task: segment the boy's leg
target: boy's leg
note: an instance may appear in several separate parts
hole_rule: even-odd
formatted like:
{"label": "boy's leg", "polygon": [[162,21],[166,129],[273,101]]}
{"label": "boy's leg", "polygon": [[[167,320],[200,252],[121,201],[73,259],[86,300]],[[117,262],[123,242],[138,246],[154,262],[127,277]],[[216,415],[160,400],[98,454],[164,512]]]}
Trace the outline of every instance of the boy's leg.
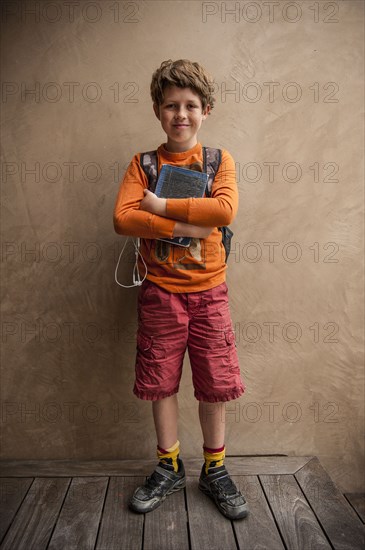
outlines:
{"label": "boy's leg", "polygon": [[160,465],[171,465],[176,473],[179,471],[179,463],[180,443],[177,438],[178,404],[177,395],[175,394],[161,400],[155,401],[152,403],[153,415],[157,439],[157,455]]}
{"label": "boy's leg", "polygon": [[188,347],[196,398],[199,400],[199,416],[204,439],[204,461],[199,481],[199,487],[202,491],[213,499],[221,513],[230,519],[237,519],[245,517],[248,513],[248,507],[246,501],[230,477],[224,464],[225,450],[224,440],[225,432],[225,402],[236,399],[243,393],[245,388],[240,375],[240,370],[228,300],[227,287],[224,283],[214,288],[202,292],[200,302],[194,310],[194,317],[190,321]]}
{"label": "boy's leg", "polygon": [[167,449],[171,447],[176,443],[177,439],[178,406],[177,394],[152,402],[153,415],[157,439],[157,446],[163,449]]}
{"label": "boy's leg", "polygon": [[230,519],[238,519],[246,517],[248,513],[248,506],[245,499],[232,480],[224,464],[225,452],[224,436],[225,434],[225,402],[216,402],[212,403],[199,401],[199,415],[204,441],[203,449],[205,462],[203,465],[199,481],[199,488],[213,500],[221,513]]}
{"label": "boy's leg", "polygon": [[211,449],[216,449],[224,446],[225,434],[225,403],[221,402],[212,403],[200,401],[199,404],[199,416],[204,442],[204,446]]}
{"label": "boy's leg", "polygon": [[131,498],[129,504],[133,511],[144,513],[151,511],[158,507],[168,495],[185,487],[186,481],[183,462],[179,457],[179,443],[177,439],[177,430],[178,408],[177,395],[187,341],[188,327],[188,320],[185,310],[183,296],[172,294],[145,279],[138,297],[138,311],[139,323],[137,337],[136,375],[134,392],[139,398],[152,400],[152,408],[157,438],[157,454],[159,462],[155,469],[142,486],[138,487]]}
{"label": "boy's leg", "polygon": [[203,445],[205,464],[205,473],[208,474],[209,468],[223,466],[225,455],[225,446],[224,442],[225,438],[225,403],[221,402],[210,403],[199,401],[199,415],[201,427],[203,435]]}
{"label": "boy's leg", "polygon": [[186,483],[184,466],[179,456],[179,442],[177,439],[177,428],[178,408],[177,395],[176,394],[159,400],[153,401],[152,407],[157,439],[157,455],[159,462],[151,476],[149,476],[144,484],[136,489],[129,503],[131,509],[136,512],[145,513],[153,510],[159,506],[165,499],[168,495],[185,487]]}

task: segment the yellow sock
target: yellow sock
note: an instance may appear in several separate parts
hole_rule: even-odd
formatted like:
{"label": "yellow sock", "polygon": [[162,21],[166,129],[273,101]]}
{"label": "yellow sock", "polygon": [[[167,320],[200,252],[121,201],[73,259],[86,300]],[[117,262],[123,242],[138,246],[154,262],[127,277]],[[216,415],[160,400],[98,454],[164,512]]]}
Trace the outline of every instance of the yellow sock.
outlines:
{"label": "yellow sock", "polygon": [[224,444],[222,448],[216,449],[210,449],[204,446],[203,445],[205,464],[205,473],[208,474],[208,469],[211,467],[216,467],[224,465],[225,452],[225,448]]}
{"label": "yellow sock", "polygon": [[178,471],[178,462],[177,460],[179,456],[180,447],[179,449],[180,442],[178,440],[173,446],[167,449],[163,449],[157,446],[157,456],[160,462],[171,465],[173,465],[175,473]]}

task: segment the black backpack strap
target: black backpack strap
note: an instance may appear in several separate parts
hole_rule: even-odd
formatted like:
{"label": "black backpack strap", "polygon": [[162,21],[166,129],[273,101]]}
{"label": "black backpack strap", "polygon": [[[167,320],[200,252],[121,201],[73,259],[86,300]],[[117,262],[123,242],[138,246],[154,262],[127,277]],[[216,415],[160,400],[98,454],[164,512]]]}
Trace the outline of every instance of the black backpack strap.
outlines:
{"label": "black backpack strap", "polygon": [[153,192],[155,191],[157,181],[158,177],[158,159],[157,150],[153,150],[155,151],[151,151],[145,152],[140,154],[140,164],[146,175],[148,180],[148,189]]}
{"label": "black backpack strap", "polygon": [[[222,153],[220,149],[211,148],[207,147],[203,147],[203,166],[204,172],[208,173],[209,177],[206,192],[206,196],[210,198],[211,194],[213,181],[221,163]],[[222,241],[225,251],[225,262],[227,262],[231,247],[231,241],[233,236],[233,232],[231,230],[227,225],[222,227],[218,227],[222,234]]]}
{"label": "black backpack strap", "polygon": [[211,197],[212,187],[213,181],[221,163],[222,151],[219,149],[208,147],[203,147],[203,171],[208,174],[208,181],[206,193],[207,197]]}

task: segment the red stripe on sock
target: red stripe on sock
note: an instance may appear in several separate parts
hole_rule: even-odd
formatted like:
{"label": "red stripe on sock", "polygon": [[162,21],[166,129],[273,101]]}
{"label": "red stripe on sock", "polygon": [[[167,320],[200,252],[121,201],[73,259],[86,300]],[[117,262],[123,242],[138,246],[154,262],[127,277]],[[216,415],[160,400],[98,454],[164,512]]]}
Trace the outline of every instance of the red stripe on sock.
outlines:
{"label": "red stripe on sock", "polygon": [[159,452],[164,454],[168,454],[168,451],[162,448],[157,445],[157,448]]}
{"label": "red stripe on sock", "polygon": [[212,453],[217,453],[221,452],[225,449],[225,445],[222,446],[222,447],[215,449],[210,448],[206,447],[203,444],[203,447],[204,451],[208,452],[214,454]]}

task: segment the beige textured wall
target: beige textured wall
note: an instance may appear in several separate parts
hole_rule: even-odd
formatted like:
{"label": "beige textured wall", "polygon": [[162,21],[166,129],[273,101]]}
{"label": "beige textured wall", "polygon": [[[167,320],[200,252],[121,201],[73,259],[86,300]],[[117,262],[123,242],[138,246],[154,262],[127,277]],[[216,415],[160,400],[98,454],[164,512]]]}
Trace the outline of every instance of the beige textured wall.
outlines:
{"label": "beige textured wall", "polygon": [[[184,57],[200,61],[215,75],[217,104],[199,136],[204,144],[228,148],[237,163],[241,207],[233,226],[235,234],[227,278],[246,393],[240,400],[227,404],[227,454],[272,454],[317,455],[343,490],[358,490],[362,482],[363,446],[363,152],[363,2],[355,0],[329,2],[225,2],[235,13],[225,13],[223,2],[178,1],[76,2],[71,11],[66,2],[38,2],[39,12],[28,13],[35,2],[7,2],[3,15],[2,57],[3,227],[2,258],[3,291],[2,296],[2,457],[24,459],[108,459],[155,456],[155,439],[149,405],[133,397],[137,290],[123,290],[114,281],[114,267],[124,239],[113,232],[112,213],[119,184],[133,153],[161,144],[165,137],[152,111],[149,95],[150,75],[163,59]],[[180,438],[184,456],[200,455],[202,444],[188,366],[186,361],[180,394]],[[130,253],[121,266],[119,277],[127,280],[134,258]]]}

